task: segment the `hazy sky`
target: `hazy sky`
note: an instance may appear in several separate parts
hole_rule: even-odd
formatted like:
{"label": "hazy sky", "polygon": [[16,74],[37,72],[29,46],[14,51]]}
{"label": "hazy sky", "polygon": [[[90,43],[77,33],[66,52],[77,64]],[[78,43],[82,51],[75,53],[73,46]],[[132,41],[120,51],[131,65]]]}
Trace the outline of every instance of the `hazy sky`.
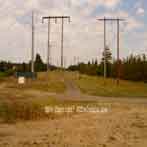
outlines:
{"label": "hazy sky", "polygon": [[[146,13],[147,5],[147,0],[0,0],[0,60],[6,60],[17,61],[21,62],[30,60],[31,54],[31,17],[32,9],[35,13],[35,25],[36,29],[35,44],[35,52],[41,54],[45,62],[46,59],[47,43],[47,23],[42,24],[41,19],[42,16],[63,15],[71,15],[71,23],[65,22],[65,27],[64,54],[67,64],[73,63],[74,56],[80,57],[79,61],[85,61],[90,60],[96,58],[100,60],[103,49],[103,23],[96,20],[97,18],[108,17],[118,17],[123,18],[127,21],[121,23],[121,57],[125,57],[132,53],[136,54],[141,53],[147,53],[147,11]],[[51,43],[52,45],[51,54],[52,58],[52,62],[59,64],[60,60],[60,50],[61,28],[61,24],[59,20],[58,24],[52,23]],[[108,23],[107,28],[107,43],[111,48],[113,53],[113,57],[117,56],[116,55],[116,23]]]}

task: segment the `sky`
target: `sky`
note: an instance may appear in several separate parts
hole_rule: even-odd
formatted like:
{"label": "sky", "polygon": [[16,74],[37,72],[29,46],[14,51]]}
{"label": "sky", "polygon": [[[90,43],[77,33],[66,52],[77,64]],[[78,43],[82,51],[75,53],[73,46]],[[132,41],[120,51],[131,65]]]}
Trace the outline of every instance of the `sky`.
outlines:
{"label": "sky", "polygon": [[[131,54],[140,54],[147,53],[147,10],[147,0],[0,0],[0,60],[4,60],[16,62],[28,62],[31,58],[31,22],[32,10],[35,14],[35,53],[40,53],[44,61],[46,61],[47,47],[47,24],[46,20],[42,25],[42,16],[57,16],[64,15],[72,17],[70,23],[65,19],[64,34],[64,59],[65,65],[73,64],[77,62],[86,62],[89,60],[97,59],[99,62],[101,58],[103,50],[103,22],[98,21],[97,19],[105,17],[112,18],[122,18],[126,20],[120,23],[120,50],[121,58],[127,57]],[[61,21],[59,20],[56,25],[54,21],[51,22],[51,60],[52,64],[60,65],[61,49],[60,51],[61,43]],[[110,48],[112,52],[113,58],[116,58],[116,23],[108,22],[107,25],[107,44]]]}

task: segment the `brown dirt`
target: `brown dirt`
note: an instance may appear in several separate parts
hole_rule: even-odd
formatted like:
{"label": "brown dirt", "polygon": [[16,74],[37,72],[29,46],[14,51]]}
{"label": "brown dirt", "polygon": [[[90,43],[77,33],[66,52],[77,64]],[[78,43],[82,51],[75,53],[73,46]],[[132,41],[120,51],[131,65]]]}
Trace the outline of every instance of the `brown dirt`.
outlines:
{"label": "brown dirt", "polygon": [[22,122],[15,124],[0,124],[0,147],[147,147],[147,107],[143,104],[134,104],[126,103],[122,104],[118,102],[119,103],[112,103],[108,113],[87,113],[77,114],[70,117],[66,117],[58,119],[50,120],[45,120],[34,122]]}

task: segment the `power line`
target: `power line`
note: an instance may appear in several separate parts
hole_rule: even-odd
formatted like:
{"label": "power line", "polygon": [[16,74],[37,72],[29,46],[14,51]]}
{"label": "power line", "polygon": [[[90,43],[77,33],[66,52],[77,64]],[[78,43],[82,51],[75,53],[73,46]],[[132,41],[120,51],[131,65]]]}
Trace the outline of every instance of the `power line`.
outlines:
{"label": "power line", "polygon": [[48,20],[48,47],[47,62],[47,71],[49,69],[50,61],[49,62],[50,56],[50,26],[51,28],[50,24],[52,19],[56,22],[54,23],[57,23],[57,20],[60,19],[62,20],[61,29],[61,65],[62,69],[64,65],[63,61],[64,63],[63,58],[64,58],[63,55],[64,54],[63,51],[64,45],[63,47],[64,39],[64,20],[67,19],[68,19],[70,23],[70,16],[49,16],[47,17],[42,17],[42,21],[43,23],[45,18],[46,19]]}
{"label": "power line", "polygon": [[119,58],[120,50],[120,21],[124,21],[124,19],[116,18],[105,18],[105,17],[102,19],[98,19],[99,21],[103,21],[104,23],[104,78],[108,77],[107,76],[107,70],[106,55],[106,44],[107,46],[106,41],[106,23],[107,21],[111,21],[112,23],[112,21],[117,22],[117,84],[119,84],[120,72],[120,56]]}

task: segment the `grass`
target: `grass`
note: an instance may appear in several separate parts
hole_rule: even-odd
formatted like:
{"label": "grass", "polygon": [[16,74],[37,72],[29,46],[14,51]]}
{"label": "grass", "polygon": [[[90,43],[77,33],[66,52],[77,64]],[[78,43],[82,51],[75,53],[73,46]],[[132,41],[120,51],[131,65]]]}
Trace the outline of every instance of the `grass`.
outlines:
{"label": "grass", "polygon": [[28,101],[20,102],[20,101],[18,102],[14,101],[16,102],[6,103],[1,103],[0,108],[0,117],[2,122],[10,123],[14,122],[18,120],[35,120],[43,117],[44,115],[43,110],[41,106],[41,105],[35,103],[27,102]]}
{"label": "grass", "polygon": [[117,87],[116,80],[112,79],[107,79],[104,85],[104,79],[101,77],[95,77],[83,75],[81,75],[77,80],[76,78],[76,82],[78,86],[83,93],[86,93],[90,95],[100,96],[109,97],[147,97],[147,84],[140,82],[136,82],[124,81],[122,80],[121,79],[119,87],[118,85]]}
{"label": "grass", "polygon": [[9,73],[7,72],[0,72],[0,78],[9,76]]}
{"label": "grass", "polygon": [[37,80],[28,80],[27,79],[26,84],[20,86],[17,81],[17,79],[13,78],[7,78],[7,80],[5,81],[7,84],[6,88],[8,88],[14,90],[14,89],[19,90],[35,90],[47,92],[64,93],[64,92],[66,88],[62,77],[59,73],[60,72],[49,72],[48,74],[46,73],[39,73],[38,76]]}
{"label": "grass", "polygon": [[38,120],[44,118],[52,118],[55,116],[52,114],[46,115],[44,109],[45,106],[50,106],[48,105],[54,106],[56,104],[56,100],[53,98],[49,98],[45,99],[30,99],[24,100],[26,99],[20,100],[18,100],[16,99],[12,101],[1,101],[0,104],[0,118],[1,122],[8,123],[13,123],[18,121],[33,120]]}
{"label": "grass", "polygon": [[[1,101],[0,104],[0,122],[5,123],[14,123],[20,121],[36,120],[45,119],[56,119],[61,117],[70,116],[77,113],[78,112],[74,111],[71,113],[65,113],[67,112],[59,113],[51,112],[47,114],[46,112],[45,114],[45,107],[52,106],[50,107],[55,108],[55,106],[57,106],[61,108],[65,108],[73,106],[77,109],[77,106],[90,106],[104,107],[104,104],[100,104],[95,102],[87,101],[60,101],[53,98],[49,98],[47,99],[39,99],[23,100],[24,101],[16,100],[7,102]],[[110,106],[111,105],[105,104],[106,106]]]}
{"label": "grass", "polygon": [[0,77],[4,77],[5,75],[5,73],[1,72],[0,73]]}
{"label": "grass", "polygon": [[[98,77],[83,75],[81,75],[75,72],[66,72],[64,73],[60,71],[52,71],[54,72],[44,73],[39,73],[38,76],[37,80],[31,81],[33,80],[27,80],[26,84],[22,86],[18,85],[17,83],[17,79],[11,78],[3,78],[5,79],[6,87],[9,91],[8,96],[10,92],[12,96],[14,94],[13,93],[25,95],[25,91],[36,91],[36,93],[40,91],[41,92],[62,93],[64,93],[66,89],[66,85],[64,79],[68,80],[72,80],[75,81],[75,82],[82,92],[91,95],[109,97],[147,97],[147,84],[140,82],[120,81],[120,85],[118,87],[116,84],[116,80],[112,79],[107,79],[104,85],[104,80],[102,77]],[[42,93],[42,98],[45,95]],[[2,93],[1,91],[0,94]]]}
{"label": "grass", "polygon": [[[72,72],[68,72],[64,73],[59,71],[55,71],[53,72],[49,72],[46,77],[46,73],[39,73],[37,80],[33,81],[29,79],[25,85],[21,86],[17,84],[17,79],[12,78],[14,77],[2,78],[0,89],[0,120],[7,122],[14,122],[18,120],[34,120],[44,118],[51,118],[51,119],[59,117],[53,114],[46,115],[44,111],[44,106],[69,106],[76,105],[74,106],[83,105],[96,105],[94,104],[100,105],[95,102],[87,101],[69,101],[57,100],[49,96],[48,92],[64,93],[66,89],[65,83],[64,79],[68,80],[73,80],[77,85],[83,93],[88,93],[86,94],[92,95],[108,97],[147,97],[147,84],[139,82],[120,81],[120,85],[118,86],[116,85],[116,81],[112,79],[107,79],[104,84],[103,78],[99,77],[95,77],[83,75],[76,73]],[[1,86],[4,85],[4,89],[3,86]]]}

